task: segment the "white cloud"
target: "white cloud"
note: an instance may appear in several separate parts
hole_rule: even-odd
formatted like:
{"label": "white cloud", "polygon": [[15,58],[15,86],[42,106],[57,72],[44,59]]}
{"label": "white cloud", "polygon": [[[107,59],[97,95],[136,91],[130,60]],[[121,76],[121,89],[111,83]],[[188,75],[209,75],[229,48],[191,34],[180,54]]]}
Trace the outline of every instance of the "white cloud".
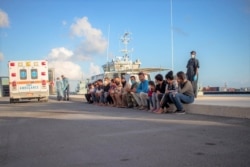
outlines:
{"label": "white cloud", "polygon": [[55,76],[57,77],[61,77],[59,76],[63,75],[71,80],[79,80],[81,79],[83,74],[81,70],[81,67],[77,64],[70,61],[62,61],[58,60],[60,61],[49,61],[49,66],[50,68],[54,68],[55,70]]}
{"label": "white cloud", "polygon": [[0,53],[0,62],[3,61],[4,57],[3,53],[1,51]]}
{"label": "white cloud", "polygon": [[82,43],[80,45],[76,50],[76,54],[81,57],[82,57],[83,60],[88,59],[94,55],[104,53],[106,49],[107,45],[107,41],[103,36],[102,31],[93,27],[92,26],[89,22],[87,17],[84,17],[76,19],[75,23],[72,24],[70,28],[71,28],[71,34],[76,37],[78,37],[82,39]]}
{"label": "white cloud", "polygon": [[101,67],[97,65],[93,65],[95,64],[92,62],[90,64],[90,75],[94,75],[102,73],[101,72]]}
{"label": "white cloud", "polygon": [[0,9],[0,27],[9,27],[9,21],[8,14],[3,11]]}
{"label": "white cloud", "polygon": [[49,62],[49,67],[55,69],[55,73],[56,77],[61,77],[59,76],[64,75],[67,77],[71,80],[80,80],[82,77],[83,73],[82,73],[80,65],[79,65],[75,63],[70,60],[72,58],[73,54],[73,52],[63,47],[59,47],[61,48],[56,48],[52,49],[50,53],[48,54],[47,58]]}
{"label": "white cloud", "polygon": [[48,56],[48,59],[53,60],[59,60],[63,61],[61,60],[66,60],[70,59],[73,55],[74,53],[70,50],[67,49],[63,47],[58,47],[60,48],[56,48],[52,49]]}
{"label": "white cloud", "polygon": [[[101,73],[101,67],[93,63],[93,62],[89,64],[89,72],[87,76],[80,70],[82,70],[80,65],[74,62],[74,60],[89,61],[93,60],[94,55],[102,53],[106,51],[107,43],[106,39],[103,36],[101,30],[92,27],[88,21],[87,17],[77,19],[71,26],[70,29],[72,35],[80,40],[79,46],[72,51],[64,47],[53,48],[48,55],[47,58],[49,62],[49,68],[55,68],[55,73],[56,77],[61,77],[59,76],[64,75],[71,80],[78,80],[89,77],[93,75]],[[67,23],[66,21],[62,21],[62,25],[66,25]]]}

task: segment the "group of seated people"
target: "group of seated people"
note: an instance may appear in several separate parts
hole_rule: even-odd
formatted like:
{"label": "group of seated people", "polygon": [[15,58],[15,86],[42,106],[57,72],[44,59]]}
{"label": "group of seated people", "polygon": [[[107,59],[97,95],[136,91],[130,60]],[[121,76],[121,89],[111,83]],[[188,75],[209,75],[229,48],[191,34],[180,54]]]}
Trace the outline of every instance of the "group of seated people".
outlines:
{"label": "group of seated people", "polygon": [[[139,81],[138,83],[135,76],[130,76],[130,81],[127,81],[123,76],[122,78],[116,77],[112,79],[108,78],[101,79],[95,82],[88,85],[88,91],[85,95],[86,99],[88,103],[92,103],[103,106],[110,106],[122,108],[137,108],[141,110],[145,110],[159,114],[168,112],[185,113],[182,103],[192,103],[194,100],[194,93],[193,88],[191,82],[186,79],[186,74],[181,71],[176,74],[176,80],[173,73],[174,72],[170,71],[165,75],[165,80],[161,74],[157,74],[155,77],[155,81],[148,81],[145,76],[143,72],[138,73]],[[176,111],[169,111],[169,106],[172,102],[175,105],[177,109]]]}

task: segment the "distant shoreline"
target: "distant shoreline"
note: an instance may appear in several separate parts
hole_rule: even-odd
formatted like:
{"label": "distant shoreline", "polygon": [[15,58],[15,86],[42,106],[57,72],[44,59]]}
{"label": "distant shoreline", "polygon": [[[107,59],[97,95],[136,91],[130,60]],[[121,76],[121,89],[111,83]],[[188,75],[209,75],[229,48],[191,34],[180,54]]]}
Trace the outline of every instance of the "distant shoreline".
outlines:
{"label": "distant shoreline", "polygon": [[202,93],[205,95],[250,95],[250,91],[241,91],[243,92],[239,91],[234,91],[236,92],[230,91],[206,91]]}

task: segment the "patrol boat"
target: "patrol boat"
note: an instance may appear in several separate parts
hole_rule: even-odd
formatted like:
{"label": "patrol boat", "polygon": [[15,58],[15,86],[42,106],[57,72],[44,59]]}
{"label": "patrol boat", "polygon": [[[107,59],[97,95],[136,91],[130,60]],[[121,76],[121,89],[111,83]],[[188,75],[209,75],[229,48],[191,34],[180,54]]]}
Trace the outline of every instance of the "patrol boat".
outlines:
{"label": "patrol boat", "polygon": [[104,72],[103,73],[91,76],[88,80],[88,83],[92,83],[98,80],[99,79],[103,79],[107,77],[111,79],[115,77],[117,77],[128,76],[124,78],[129,78],[129,76],[134,75],[138,81],[138,73],[142,71],[146,74],[146,79],[150,80],[150,73],[155,72],[167,71],[171,69],[163,68],[155,68],[151,67],[147,68],[141,68],[141,61],[137,58],[134,62],[130,59],[129,55],[132,51],[132,49],[128,50],[128,45],[131,39],[130,34],[132,33],[126,32],[125,32],[121,38],[121,42],[123,43],[124,47],[121,51],[123,54],[122,56],[117,56],[110,61],[107,61],[102,67]]}

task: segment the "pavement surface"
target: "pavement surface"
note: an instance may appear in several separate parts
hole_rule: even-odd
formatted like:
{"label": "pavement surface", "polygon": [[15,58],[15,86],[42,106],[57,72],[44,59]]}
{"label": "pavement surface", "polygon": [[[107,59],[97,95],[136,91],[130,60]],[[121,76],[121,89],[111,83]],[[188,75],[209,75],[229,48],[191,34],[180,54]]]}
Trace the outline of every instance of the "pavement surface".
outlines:
{"label": "pavement surface", "polygon": [[9,104],[8,98],[0,98],[0,166],[5,167],[120,167],[209,167],[213,166],[240,167],[250,167],[250,119],[229,118],[212,116],[189,114],[180,115],[178,114],[155,114],[144,111],[132,109],[124,109],[105,106],[97,106],[92,104],[88,104],[81,101],[63,101],[59,102],[52,99],[48,103],[28,102]]}
{"label": "pavement surface", "polygon": [[[244,118],[250,119],[250,95],[223,95],[206,95],[204,96],[199,96],[195,99],[194,103],[188,105],[184,105],[184,109],[185,109],[187,113],[198,114],[215,116],[230,117],[237,118],[241,118],[246,119]],[[85,101],[84,95],[71,95],[71,97],[70,97],[72,101]],[[170,105],[173,111],[177,110],[176,109],[174,105]],[[52,100],[57,98],[55,96],[51,96]]]}

